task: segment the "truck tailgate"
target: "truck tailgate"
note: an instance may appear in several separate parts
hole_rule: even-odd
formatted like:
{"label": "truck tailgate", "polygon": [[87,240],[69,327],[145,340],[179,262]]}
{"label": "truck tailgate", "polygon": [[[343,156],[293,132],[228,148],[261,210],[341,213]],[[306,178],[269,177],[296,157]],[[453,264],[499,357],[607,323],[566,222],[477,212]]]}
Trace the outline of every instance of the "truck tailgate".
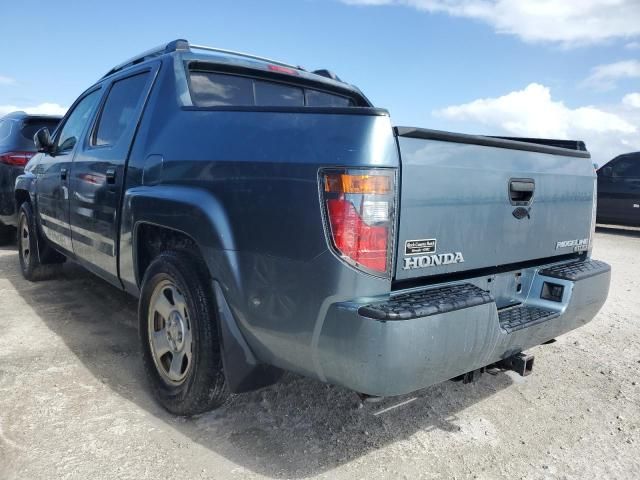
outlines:
{"label": "truck tailgate", "polygon": [[560,256],[587,249],[590,238],[595,194],[595,173],[587,152],[494,138],[454,134],[398,126],[396,130],[401,158],[401,179],[399,224],[395,278],[399,280],[483,268]]}

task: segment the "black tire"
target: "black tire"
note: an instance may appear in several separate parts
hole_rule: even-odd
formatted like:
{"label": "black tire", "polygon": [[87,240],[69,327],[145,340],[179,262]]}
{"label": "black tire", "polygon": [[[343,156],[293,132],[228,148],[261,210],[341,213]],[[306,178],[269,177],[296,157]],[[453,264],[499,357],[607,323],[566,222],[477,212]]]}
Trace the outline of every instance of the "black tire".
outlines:
{"label": "black tire", "polygon": [[16,229],[10,226],[0,225],[0,246],[10,245],[11,244],[15,244],[16,238]]}
{"label": "black tire", "polygon": [[[208,273],[199,258],[184,251],[169,251],[161,254],[153,260],[144,275],[138,309],[140,336],[144,366],[154,394],[164,408],[175,415],[191,416],[217,408],[224,404],[229,395],[223,368],[217,316]],[[179,358],[181,367],[176,376],[184,375],[183,379],[174,381],[168,378],[175,354]],[[162,294],[173,309],[169,315],[161,315],[156,307]],[[152,338],[162,338],[165,333],[167,338],[166,348],[171,348],[161,355]],[[169,330],[178,323],[183,326],[175,328],[173,336],[185,340],[181,350]],[[183,356],[188,357],[185,347],[187,337],[189,337],[191,357],[183,363]],[[176,316],[182,309],[183,304],[186,311]],[[163,317],[173,317],[173,322]]]}
{"label": "black tire", "polygon": [[43,245],[45,241],[42,237],[39,237],[32,208],[29,202],[25,202],[20,207],[18,217],[18,230],[17,241],[20,265],[24,278],[30,281],[37,281],[50,278],[56,274],[59,270],[59,263],[63,262],[65,257],[49,248]]}

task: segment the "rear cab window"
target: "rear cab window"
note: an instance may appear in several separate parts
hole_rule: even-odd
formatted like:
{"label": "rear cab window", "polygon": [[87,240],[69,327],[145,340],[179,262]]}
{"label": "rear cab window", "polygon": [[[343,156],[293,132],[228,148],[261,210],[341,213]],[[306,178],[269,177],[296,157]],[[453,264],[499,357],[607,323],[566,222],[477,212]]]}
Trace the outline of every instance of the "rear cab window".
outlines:
{"label": "rear cab window", "polygon": [[348,98],[319,91],[310,89],[305,90],[306,98],[306,105],[316,107],[348,107],[353,105]]}
{"label": "rear cab window", "polygon": [[198,70],[189,70],[190,87],[193,104],[198,107],[246,106],[265,107],[346,107],[356,106],[354,100],[345,95],[325,91],[305,86],[235,74]]}

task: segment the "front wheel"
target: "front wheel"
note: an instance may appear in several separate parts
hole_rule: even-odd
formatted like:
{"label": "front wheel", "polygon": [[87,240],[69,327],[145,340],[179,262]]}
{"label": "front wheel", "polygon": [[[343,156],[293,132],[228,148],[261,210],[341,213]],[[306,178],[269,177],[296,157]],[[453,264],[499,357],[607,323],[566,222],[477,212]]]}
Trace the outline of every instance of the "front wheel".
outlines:
{"label": "front wheel", "polygon": [[161,254],[151,263],[144,276],[139,305],[139,330],[145,369],[154,393],[164,408],[177,415],[189,416],[205,412],[221,406],[229,396],[223,369],[216,313],[208,276],[200,261],[190,253],[179,251],[170,251]]}

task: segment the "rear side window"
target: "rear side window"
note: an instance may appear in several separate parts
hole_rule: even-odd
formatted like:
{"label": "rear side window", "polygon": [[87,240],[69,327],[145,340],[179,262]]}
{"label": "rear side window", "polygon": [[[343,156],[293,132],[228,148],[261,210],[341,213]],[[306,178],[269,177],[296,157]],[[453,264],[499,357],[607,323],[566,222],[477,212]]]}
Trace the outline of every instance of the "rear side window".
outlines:
{"label": "rear side window", "polygon": [[93,142],[94,146],[104,146],[115,145],[120,139],[133,125],[137,119],[137,113],[148,78],[147,72],[136,75],[114,82],[110,90],[99,119]]}
{"label": "rear side window", "polygon": [[196,71],[190,71],[191,94],[194,105],[201,107],[230,106],[263,106],[286,107],[320,106],[331,107],[347,107],[353,105],[353,101],[347,97],[282,83],[268,81],[235,75],[219,73]]}

